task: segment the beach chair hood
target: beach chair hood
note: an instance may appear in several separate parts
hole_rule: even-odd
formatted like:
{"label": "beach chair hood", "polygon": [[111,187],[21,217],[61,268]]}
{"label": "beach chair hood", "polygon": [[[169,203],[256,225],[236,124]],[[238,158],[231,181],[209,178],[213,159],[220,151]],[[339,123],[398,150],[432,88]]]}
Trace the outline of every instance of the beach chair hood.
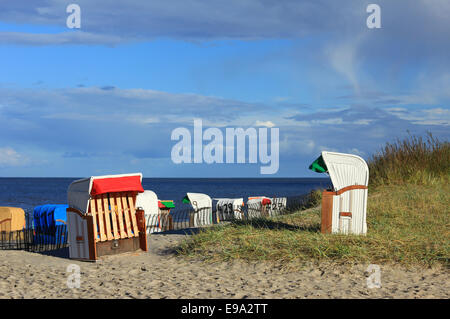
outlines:
{"label": "beach chair hood", "polygon": [[[369,170],[366,162],[360,157],[356,155],[324,151],[323,151],[320,157],[310,165],[316,168],[312,170],[322,172],[317,167],[321,164],[325,164],[324,171],[328,172],[334,188],[336,191],[352,185],[359,185],[368,186]],[[322,161],[319,159],[322,158]]]}
{"label": "beach chair hood", "polygon": [[200,193],[187,193],[184,199],[183,200],[184,203],[186,203],[188,199],[189,202],[195,210],[206,208],[212,208],[212,199],[208,195]]}
{"label": "beach chair hood", "polygon": [[139,207],[143,209],[146,217],[150,215],[157,215],[158,213],[158,198],[155,192],[154,192],[150,190],[146,190],[143,192],[138,194],[136,200],[136,207],[139,208]]}
{"label": "beach chair hood", "polygon": [[140,193],[144,192],[142,185],[142,173],[135,173],[133,174],[122,174],[114,175],[94,176],[87,178],[74,181],[69,185],[68,192],[68,203],[69,207],[74,208],[86,214],[88,210],[89,199],[93,196],[115,192],[129,192],[131,191]]}
{"label": "beach chair hood", "polygon": [[243,198],[214,198],[214,200],[217,200],[216,207],[221,206],[232,204],[233,208],[235,208],[242,207],[244,204]]}
{"label": "beach chair hood", "polygon": [[248,197],[247,205],[258,204],[266,205],[271,203],[271,199],[269,197],[263,196],[250,196],[252,197]]}

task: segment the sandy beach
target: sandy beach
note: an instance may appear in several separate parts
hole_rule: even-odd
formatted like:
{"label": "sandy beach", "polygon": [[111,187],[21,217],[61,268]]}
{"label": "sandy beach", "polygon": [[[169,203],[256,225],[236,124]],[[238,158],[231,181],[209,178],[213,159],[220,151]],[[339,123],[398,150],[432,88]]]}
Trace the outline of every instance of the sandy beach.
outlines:
{"label": "sandy beach", "polygon": [[[188,261],[173,254],[173,247],[187,235],[178,233],[151,235],[149,243],[150,249],[149,253],[130,253],[123,255],[105,257],[95,263],[68,260],[66,249],[50,255],[20,251],[0,251],[0,298],[449,298],[449,271],[443,267],[428,269],[417,268],[405,269],[399,266],[381,265],[381,288],[367,288],[367,265],[337,266],[330,263],[306,266],[300,271],[281,270],[273,265],[265,263],[247,263],[238,261],[231,263],[207,264],[200,261]],[[80,266],[81,283],[79,288],[68,288],[67,279],[69,275],[66,267],[72,263]]]}

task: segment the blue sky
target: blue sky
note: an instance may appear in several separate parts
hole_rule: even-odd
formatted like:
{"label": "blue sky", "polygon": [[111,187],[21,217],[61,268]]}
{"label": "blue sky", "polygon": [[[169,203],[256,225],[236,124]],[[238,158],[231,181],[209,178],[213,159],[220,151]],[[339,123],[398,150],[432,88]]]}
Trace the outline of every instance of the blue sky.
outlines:
{"label": "blue sky", "polygon": [[[274,126],[280,129],[280,169],[274,177],[320,176],[306,169],[322,150],[355,153],[367,158],[387,142],[411,133],[422,135],[429,131],[441,139],[449,139],[450,111],[450,2],[445,0],[423,1],[327,1],[323,0],[293,1],[197,1],[118,1],[58,0],[14,1],[5,0],[0,3],[0,176],[84,176],[141,171],[147,177],[260,177],[260,164],[174,164],[169,156],[175,142],[170,139],[172,129],[179,127],[192,128],[194,118],[202,119],[205,127],[241,127]],[[381,29],[368,29],[366,6],[375,2],[381,6]],[[68,29],[66,7],[73,2],[81,7],[81,29]]]}

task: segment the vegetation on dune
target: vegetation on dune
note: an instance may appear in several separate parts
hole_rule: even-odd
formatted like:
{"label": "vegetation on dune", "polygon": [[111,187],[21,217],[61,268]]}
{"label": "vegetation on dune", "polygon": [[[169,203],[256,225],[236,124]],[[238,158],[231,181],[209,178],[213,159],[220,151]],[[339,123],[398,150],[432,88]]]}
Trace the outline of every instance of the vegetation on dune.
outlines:
{"label": "vegetation on dune", "polygon": [[[370,171],[370,185],[367,216],[368,232],[366,236],[320,234],[320,208],[316,207],[286,215],[265,219],[258,219],[247,221],[235,221],[231,224],[208,228],[201,231],[182,244],[178,250],[181,255],[212,261],[226,261],[234,259],[241,259],[251,261],[271,261],[286,265],[300,265],[305,261],[316,261],[331,260],[341,262],[366,262],[375,263],[392,262],[407,265],[417,265],[430,266],[436,264],[448,265],[450,252],[449,242],[450,208],[449,194],[450,154],[449,143],[439,141],[429,134],[426,140],[413,136],[393,144],[389,144],[379,153],[371,157],[368,163]],[[311,200],[305,208],[317,205],[320,201],[320,192],[314,192],[309,195]]]}
{"label": "vegetation on dune", "polygon": [[407,183],[426,185],[442,182],[448,182],[450,171],[450,143],[447,141],[441,141],[436,138],[429,132],[425,139],[421,137],[411,136],[402,140],[397,139],[395,143],[388,143],[379,152],[375,154],[369,159],[368,163],[370,175],[369,181],[371,186],[388,185],[399,185]]}

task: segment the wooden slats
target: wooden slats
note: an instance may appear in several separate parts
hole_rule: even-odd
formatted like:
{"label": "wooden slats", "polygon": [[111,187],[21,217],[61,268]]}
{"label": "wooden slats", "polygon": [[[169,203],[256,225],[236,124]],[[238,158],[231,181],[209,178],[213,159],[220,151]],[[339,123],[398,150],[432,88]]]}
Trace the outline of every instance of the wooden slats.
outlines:
{"label": "wooden slats", "polygon": [[117,222],[116,214],[114,208],[114,206],[108,201],[108,197],[107,195],[103,195],[103,199],[104,207],[105,211],[108,211],[107,215],[110,216],[110,224],[112,224],[112,230],[110,225],[110,231],[112,238],[117,239],[121,238],[120,237],[118,233]]}
{"label": "wooden slats", "polygon": [[116,213],[117,218],[120,237],[122,239],[127,238],[127,235],[124,228],[123,211],[121,201],[120,197],[119,199],[116,194],[111,194],[110,197],[110,203],[112,208],[113,206]]}
{"label": "wooden slats", "polygon": [[91,199],[91,201],[95,201],[97,205],[98,224],[100,239],[100,241],[106,241],[107,239],[104,226],[104,219],[101,199],[102,198],[99,197]]}
{"label": "wooden slats", "polygon": [[127,235],[129,238],[133,237],[133,235],[130,220],[128,203],[127,202],[127,198],[125,193],[120,193],[119,195],[121,199],[123,208],[123,211],[125,219],[125,224]]}
{"label": "wooden slats", "polygon": [[90,200],[90,209],[93,219],[94,237],[96,242],[101,240],[101,242],[116,239],[122,239],[140,236],[139,235],[139,229],[136,215],[135,202],[135,193],[128,193],[121,192],[108,195],[105,194],[95,197]]}
{"label": "wooden slats", "polygon": [[103,208],[105,221],[106,231],[107,240],[112,240],[115,238],[114,237],[111,231],[111,216],[109,207],[108,202],[107,195],[103,194],[101,197],[103,204]]}
{"label": "wooden slats", "polygon": [[99,237],[98,239],[97,224],[97,213],[95,205],[95,201],[94,200],[90,200],[90,210],[91,214],[93,217],[93,233],[95,242],[99,241],[100,239]]}
{"label": "wooden slats", "polygon": [[127,194],[127,197],[129,205],[131,218],[132,223],[132,227],[134,234],[135,238],[136,237],[139,235],[138,224],[137,226],[136,215],[136,211],[134,205],[134,200],[131,194]]}

